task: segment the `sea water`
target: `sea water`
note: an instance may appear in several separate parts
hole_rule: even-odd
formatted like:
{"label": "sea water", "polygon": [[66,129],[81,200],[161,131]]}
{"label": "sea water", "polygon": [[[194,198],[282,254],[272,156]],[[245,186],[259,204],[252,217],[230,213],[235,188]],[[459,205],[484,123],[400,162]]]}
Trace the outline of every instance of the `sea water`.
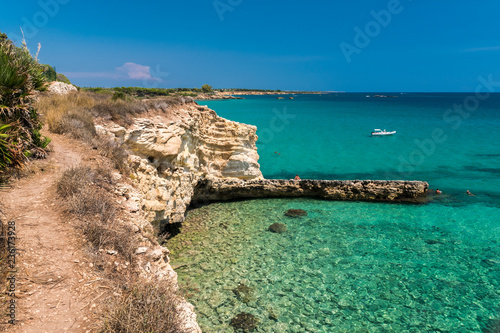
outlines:
{"label": "sea water", "polygon": [[[500,307],[500,95],[492,95],[487,99],[471,105],[475,94],[383,94],[389,97],[375,97],[371,94],[286,95],[280,101],[274,96],[246,96],[246,100],[202,101],[224,118],[257,126],[259,138],[257,144],[262,172],[266,178],[292,178],[297,174],[304,179],[403,179],[428,181],[432,189],[439,189],[443,192],[426,205],[411,205],[324,201],[308,199],[271,199],[217,203],[190,211],[180,233],[168,242],[172,261],[188,299],[195,305],[201,327],[205,332],[234,332],[230,321],[242,312],[252,314],[258,321],[254,332],[492,332],[499,328]],[[373,137],[369,133],[376,128],[398,131],[395,136]],[[279,234],[269,232],[269,226],[275,222],[287,224],[287,232]],[[292,218],[283,215],[289,209],[304,209],[308,216]],[[466,195],[469,189],[475,196]]]}

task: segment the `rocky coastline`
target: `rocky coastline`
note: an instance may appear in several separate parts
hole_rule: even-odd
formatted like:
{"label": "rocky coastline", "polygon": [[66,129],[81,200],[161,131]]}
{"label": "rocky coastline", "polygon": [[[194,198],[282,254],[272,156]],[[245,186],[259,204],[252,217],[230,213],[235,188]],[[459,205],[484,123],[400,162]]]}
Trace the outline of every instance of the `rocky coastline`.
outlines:
{"label": "rocky coastline", "polygon": [[343,181],[331,180],[298,180],[264,179],[246,181],[231,179],[202,178],[198,182],[194,190],[193,203],[205,203],[240,199],[263,198],[285,198],[308,197],[329,200],[352,201],[394,202],[417,203],[426,202],[427,198],[428,183],[419,181],[388,181],[366,180]]}
{"label": "rocky coastline", "polygon": [[148,101],[149,112],[136,119],[132,125],[126,128],[113,123],[103,124],[96,129],[103,134],[109,135],[129,150],[133,177],[141,195],[135,201],[146,213],[148,219],[160,232],[167,224],[183,222],[186,210],[193,204],[240,199],[282,197],[310,197],[329,200],[336,200],[421,203],[426,201],[428,183],[413,181],[379,181],[365,180],[345,181],[323,180],[270,180],[263,178],[258,161],[256,127],[231,121],[220,117],[212,110],[205,106],[201,106],[187,98],[181,105],[169,106],[160,101]]}
{"label": "rocky coastline", "polygon": [[[227,120],[218,116],[214,111],[205,106],[200,106],[191,99],[185,98],[179,103],[169,103],[161,99],[144,101],[148,111],[133,120],[132,124],[124,126],[102,119],[95,130],[101,135],[108,136],[129,151],[132,187],[123,194],[125,207],[131,212],[144,212],[144,225],[137,228],[145,230],[153,226],[157,233],[165,231],[170,224],[183,222],[187,210],[194,205],[207,204],[211,202],[241,199],[283,197],[310,197],[329,200],[352,200],[382,202],[402,202],[415,203],[426,202],[428,183],[415,181],[374,181],[274,180],[264,179],[258,161],[256,127]],[[168,248],[160,248],[154,250],[158,258],[144,267],[144,271],[159,276],[168,276],[176,280],[176,272],[171,268]],[[180,305],[188,319],[185,324],[187,332],[200,332],[192,305],[186,302]]]}

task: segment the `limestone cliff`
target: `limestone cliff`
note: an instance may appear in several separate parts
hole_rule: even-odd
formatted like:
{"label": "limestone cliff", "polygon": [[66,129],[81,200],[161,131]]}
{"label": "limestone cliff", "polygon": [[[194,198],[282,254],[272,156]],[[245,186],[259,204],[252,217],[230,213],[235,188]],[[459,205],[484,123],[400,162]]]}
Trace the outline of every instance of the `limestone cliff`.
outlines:
{"label": "limestone cliff", "polygon": [[216,115],[214,111],[190,101],[174,106],[170,106],[161,101],[148,101],[149,111],[134,120],[133,124],[127,128],[116,125],[99,126],[98,130],[112,136],[126,147],[130,152],[130,160],[137,186],[143,195],[140,199],[143,208],[148,214],[148,219],[156,226],[161,228],[163,224],[181,222],[194,194],[194,189],[200,178],[209,176],[219,179],[232,178],[242,180],[262,179],[255,143],[257,140],[256,127],[227,120]]}

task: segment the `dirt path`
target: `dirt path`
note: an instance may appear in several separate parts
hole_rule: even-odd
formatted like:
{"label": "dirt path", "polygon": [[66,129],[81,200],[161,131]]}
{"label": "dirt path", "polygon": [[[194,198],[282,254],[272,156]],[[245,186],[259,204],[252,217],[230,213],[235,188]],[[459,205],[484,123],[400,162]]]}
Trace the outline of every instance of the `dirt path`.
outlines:
{"label": "dirt path", "polygon": [[15,221],[17,236],[17,299],[17,325],[8,327],[10,332],[91,332],[96,330],[95,318],[98,304],[109,291],[101,282],[86,259],[82,249],[82,242],[68,219],[64,217],[56,199],[56,191],[54,183],[64,170],[83,161],[84,147],[67,138],[51,134],[54,150],[46,161],[40,162],[39,166],[42,170],[36,174],[14,182],[12,189],[0,191],[0,200],[3,204],[4,218],[8,221]]}

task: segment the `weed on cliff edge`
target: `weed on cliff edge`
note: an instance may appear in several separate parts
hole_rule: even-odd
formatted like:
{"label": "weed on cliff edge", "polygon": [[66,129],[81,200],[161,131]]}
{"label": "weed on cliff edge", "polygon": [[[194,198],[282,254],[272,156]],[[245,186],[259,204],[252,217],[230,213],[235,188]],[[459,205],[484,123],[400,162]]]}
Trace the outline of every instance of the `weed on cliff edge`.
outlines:
{"label": "weed on cliff edge", "polygon": [[98,168],[94,169],[86,166],[78,166],[66,170],[57,182],[57,192],[64,201],[65,209],[66,213],[70,214],[77,217],[79,222],[76,226],[80,229],[91,246],[93,251],[96,252],[100,249],[111,249],[116,251],[128,261],[132,261],[134,252],[137,247],[133,230],[128,226],[118,222],[118,207],[110,190],[112,182],[110,173],[106,170]]}
{"label": "weed on cliff edge", "polygon": [[185,320],[179,307],[181,300],[178,294],[175,284],[171,281],[162,280],[160,281],[150,281],[141,283],[135,282],[130,286],[123,287],[121,291],[121,295],[115,297],[108,303],[104,320],[102,332],[105,333],[140,332],[157,333],[169,333],[186,332],[182,328],[182,322]]}

